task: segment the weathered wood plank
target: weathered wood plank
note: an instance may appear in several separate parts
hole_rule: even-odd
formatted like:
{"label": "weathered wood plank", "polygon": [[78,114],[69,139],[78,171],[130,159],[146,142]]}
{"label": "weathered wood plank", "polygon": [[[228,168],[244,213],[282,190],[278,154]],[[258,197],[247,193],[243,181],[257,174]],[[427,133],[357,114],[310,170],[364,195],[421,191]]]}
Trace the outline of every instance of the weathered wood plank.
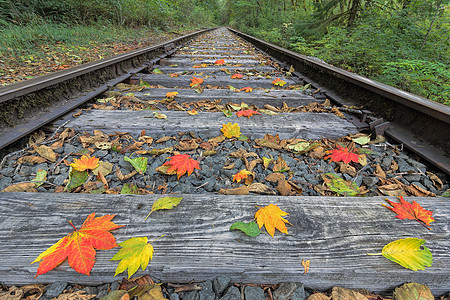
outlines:
{"label": "weathered wood plank", "polygon": [[345,135],[358,132],[355,126],[347,121],[332,114],[322,113],[300,113],[282,114],[274,116],[264,115],[259,115],[249,118],[233,116],[228,118],[222,113],[200,112],[194,116],[188,116],[186,111],[162,111],[168,119],[154,119],[152,111],[123,111],[91,110],[83,114],[66,125],[77,130],[92,130],[97,129],[109,132],[113,130],[125,131],[132,133],[145,129],[147,134],[151,135],[156,133],[173,134],[179,131],[192,131],[203,134],[208,138],[216,137],[221,134],[222,125],[230,122],[239,124],[242,134],[254,138],[262,138],[266,133],[273,134],[279,134],[280,138],[288,138],[297,137],[307,139],[321,139],[322,137],[336,139]]}
{"label": "weathered wood plank", "polygon": [[[194,60],[186,59],[166,58],[160,60],[160,64],[163,65],[168,66],[173,65],[175,64],[180,66],[182,65],[193,66],[193,65],[205,63],[206,64],[212,64],[217,60],[215,59]],[[228,60],[227,63],[236,64],[242,64],[246,66],[251,66],[260,65],[261,63],[260,61],[251,59],[246,59],[238,60],[234,59],[232,60]]]}
{"label": "weathered wood plank", "polygon": [[[196,54],[198,53],[192,54],[176,54],[175,52],[175,54],[171,56],[171,58],[182,59],[190,59],[194,58],[199,60],[203,60],[206,58],[213,59],[211,58],[219,59],[223,59],[225,60],[230,58],[237,59],[257,59],[257,55],[233,54],[234,55],[228,54]],[[200,58],[202,59],[197,59]]]}
{"label": "weathered wood plank", "polygon": [[166,66],[162,66],[158,68],[164,73],[173,73],[184,72],[184,71],[200,73],[203,72],[209,73],[216,72],[221,75],[228,75],[224,72],[220,71],[220,69],[226,69],[231,72],[239,72],[244,74],[250,72],[254,73],[257,72],[273,72],[277,70],[273,67],[265,66],[259,66],[241,67],[225,66],[213,65],[205,68],[194,68],[191,66],[180,66],[174,67]]}
{"label": "weathered wood plank", "polygon": [[[316,100],[313,96],[304,94],[300,91],[282,90],[271,90],[269,94],[264,90],[254,90],[250,93],[240,92],[238,93],[230,90],[220,89],[206,89],[200,94],[192,89],[177,89],[178,94],[176,98],[177,103],[195,101],[206,99],[210,100],[221,99],[221,103],[225,104],[229,102],[237,103],[244,102],[249,105],[253,104],[260,108],[263,108],[265,104],[268,104],[281,107],[285,101],[290,107],[294,107],[307,104],[313,102],[317,102],[321,103],[325,100]],[[175,91],[174,89],[156,88],[147,88],[139,92],[134,92],[134,95],[141,100],[160,100],[165,98],[166,93]]]}
{"label": "weathered wood plank", "polygon": [[[269,88],[269,89],[275,86],[271,82],[275,79],[257,78],[251,77],[247,79],[245,75],[243,79],[231,79],[231,76],[210,76],[212,77],[204,78],[203,85],[224,86],[230,85],[237,88],[248,87],[257,88],[255,87]],[[187,87],[191,84],[191,80],[193,76],[189,75],[181,75],[177,77],[170,77],[169,74],[144,74],[140,73],[142,74],[137,74],[137,78],[138,77],[151,85],[157,85],[159,84],[165,87]],[[283,80],[289,85],[294,85],[297,83],[291,79],[281,77],[279,78]]]}
{"label": "weathered wood plank", "polygon": [[[154,243],[155,252],[153,260],[145,272],[139,271],[138,276],[147,273],[166,282],[181,282],[210,279],[220,274],[230,276],[234,282],[265,283],[276,283],[290,281],[302,282],[311,289],[324,290],[337,285],[355,289],[362,288],[377,292],[391,292],[395,286],[412,281],[428,285],[436,296],[450,291],[450,256],[448,250],[450,246],[449,228],[450,220],[450,202],[444,198],[414,198],[424,207],[433,211],[436,219],[430,232],[417,222],[397,219],[392,212],[382,207],[384,197],[351,198],[337,197],[290,197],[199,195],[185,195],[180,205],[172,210],[154,212],[148,221],[143,221],[153,203],[160,195],[134,196],[128,195],[49,194],[39,193],[0,193],[0,280],[7,284],[49,283],[58,280],[90,284],[112,281],[117,262],[108,261],[118,249],[97,252],[97,260],[90,277],[76,273],[65,263],[54,270],[33,280],[38,266],[29,264],[43,251],[73,230],[68,220],[80,227],[86,216],[95,211],[98,216],[109,214],[118,214],[113,220],[118,224],[127,226],[114,232],[118,242],[137,236],[146,236],[152,239],[164,234],[163,238]],[[405,237],[423,238],[433,255],[433,265],[425,270],[416,272],[406,269],[380,256],[366,256],[367,252],[379,252],[386,243]],[[242,233],[228,230],[233,222],[253,220],[256,205],[261,206],[273,203],[290,214],[287,218],[292,225],[288,227],[289,235],[277,233],[273,239],[267,233],[254,238],[245,237]],[[309,273],[305,275],[301,264],[301,259],[310,259],[311,265]]]}

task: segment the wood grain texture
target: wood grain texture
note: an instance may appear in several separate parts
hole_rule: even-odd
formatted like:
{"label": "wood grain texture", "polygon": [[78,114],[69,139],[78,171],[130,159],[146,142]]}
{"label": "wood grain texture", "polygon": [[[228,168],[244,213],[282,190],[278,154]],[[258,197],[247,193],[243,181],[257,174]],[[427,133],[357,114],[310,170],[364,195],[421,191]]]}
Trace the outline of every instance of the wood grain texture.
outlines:
{"label": "wood grain texture", "polygon": [[[97,252],[97,260],[90,277],[77,274],[64,263],[53,271],[33,279],[38,266],[30,264],[41,252],[72,231],[69,220],[79,227],[87,216],[94,211],[99,216],[107,214],[117,214],[113,221],[126,227],[114,231],[117,241],[121,242],[131,237],[146,236],[150,239],[166,235],[153,244],[155,251],[154,258],[145,272],[139,271],[137,275],[147,273],[166,282],[188,282],[192,280],[200,281],[222,275],[230,276],[233,282],[262,283],[277,283],[289,281],[301,282],[311,289],[326,290],[334,286],[344,286],[348,288],[363,288],[377,292],[391,292],[395,286],[412,281],[428,285],[436,297],[450,290],[450,263],[449,246],[450,202],[444,198],[413,198],[423,206],[433,211],[436,220],[429,231],[415,221],[397,219],[392,212],[379,204],[384,202],[383,197],[350,198],[340,197],[313,197],[186,195],[179,206],[172,210],[154,212],[147,222],[143,221],[153,202],[162,195],[135,196],[131,195],[48,194],[41,193],[0,193],[0,280],[7,284],[49,283],[58,280],[91,284],[112,281],[117,262],[108,261],[118,249]],[[425,270],[414,272],[404,268],[380,256],[367,256],[366,252],[380,252],[383,246],[392,241],[408,237],[424,238],[433,255],[433,265]],[[253,239],[237,231],[229,231],[230,225],[237,221],[251,221],[257,209],[255,205],[261,206],[274,203],[290,214],[287,218],[292,225],[288,227],[289,236],[276,232],[274,239],[265,233]],[[312,261],[309,274],[303,274],[301,259]]]}
{"label": "wood grain texture", "polygon": [[[248,76],[244,76],[244,79],[231,79],[230,75],[226,76],[213,76],[206,78],[203,76],[196,76],[204,78],[204,83],[203,81],[203,86],[207,85],[218,86],[226,86],[230,85],[236,88],[249,87],[255,88],[260,87],[268,89],[275,87],[272,82],[275,78],[271,79],[261,78],[245,78]],[[138,77],[151,85],[161,85],[168,88],[179,87],[188,87],[191,83],[192,75],[181,75],[177,77],[172,77],[168,74],[137,74],[137,78]],[[281,77],[279,78],[283,80],[289,85],[293,85],[298,84],[291,79]]]}
{"label": "wood grain texture", "polygon": [[[158,68],[165,74],[180,73],[185,71],[198,73],[205,72],[209,73],[214,72],[223,72],[219,69],[226,69],[233,73],[238,72],[244,74],[250,72],[272,72],[276,71],[275,68],[267,66],[258,66],[242,67],[222,66],[216,65],[212,65],[205,68],[194,68],[191,66],[180,66],[174,67],[166,66],[162,66]],[[224,71],[221,75],[227,75]]]}
{"label": "wood grain texture", "polygon": [[196,59],[200,61],[204,60],[205,58],[212,59],[212,58],[219,59],[224,59],[226,63],[227,58],[228,59],[258,59],[257,55],[253,55],[239,54],[233,53],[233,55],[229,54],[216,54],[212,53],[204,54],[196,54],[198,53],[190,54],[179,54],[175,53],[175,54],[171,56],[171,58],[182,59]]}
{"label": "wood grain texture", "polygon": [[[324,100],[317,100],[312,96],[304,94],[300,91],[280,90],[272,90],[269,94],[264,90],[254,90],[250,93],[240,92],[238,93],[230,90],[220,89],[206,89],[200,94],[191,89],[177,89],[178,94],[175,99],[178,103],[185,102],[197,101],[206,99],[210,100],[221,99],[221,104],[225,104],[229,102],[238,103],[244,102],[249,105],[253,104],[260,108],[264,108],[265,104],[281,107],[284,102],[291,107],[296,107],[301,105],[305,105],[309,103],[316,102],[323,103]],[[172,89],[159,88],[152,89],[147,88],[139,92],[134,92],[134,94],[138,99],[145,100],[160,100],[165,98],[166,93],[175,91]]]}
{"label": "wood grain texture", "polygon": [[[160,65],[168,66],[172,65],[185,66],[191,66],[204,63],[207,64],[212,64],[214,63],[216,59],[208,59],[198,60],[182,59],[170,58],[160,59]],[[251,66],[260,65],[261,62],[257,60],[250,59],[246,59],[238,60],[234,59],[232,60],[228,60],[227,63],[236,64],[242,64],[245,66]]]}
{"label": "wood grain texture", "polygon": [[252,138],[262,138],[267,133],[274,135],[278,133],[281,139],[296,137],[307,139],[321,139],[322,137],[336,139],[351,133],[357,133],[356,127],[347,121],[332,114],[322,113],[300,113],[282,114],[274,116],[264,115],[257,115],[249,118],[233,116],[228,118],[222,113],[199,112],[196,116],[189,116],[185,111],[160,111],[167,115],[167,119],[154,119],[152,111],[123,111],[91,110],[82,114],[81,116],[70,122],[65,126],[80,130],[91,130],[98,129],[107,132],[114,130],[130,132],[139,132],[144,129],[150,135],[156,133],[173,134],[179,131],[192,131],[203,134],[208,138],[216,137],[221,134],[222,125],[230,122],[239,124],[242,134]]}

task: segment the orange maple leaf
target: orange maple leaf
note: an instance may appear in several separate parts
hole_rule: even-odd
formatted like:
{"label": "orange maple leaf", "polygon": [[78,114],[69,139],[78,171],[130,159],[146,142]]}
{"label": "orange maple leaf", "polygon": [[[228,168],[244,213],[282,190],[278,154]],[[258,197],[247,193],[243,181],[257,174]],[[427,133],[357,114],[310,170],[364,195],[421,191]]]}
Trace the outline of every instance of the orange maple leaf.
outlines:
{"label": "orange maple leaf", "polygon": [[287,83],[279,78],[277,78],[271,82],[273,83],[271,84],[276,85],[281,86],[281,87]]}
{"label": "orange maple leaf", "polygon": [[382,205],[396,213],[397,213],[396,217],[402,220],[406,219],[411,220],[415,220],[419,222],[423,225],[428,229],[431,229],[424,225],[428,225],[435,220],[432,216],[433,212],[427,210],[422,207],[416,202],[414,201],[411,203],[405,200],[404,200],[403,196],[399,196],[400,203],[392,202],[386,199],[392,207],[386,206],[388,205],[382,204]]}
{"label": "orange maple leaf", "polygon": [[239,183],[242,179],[246,179],[248,176],[249,175],[253,173],[245,169],[240,171],[234,175],[233,176],[233,181],[235,181]]}
{"label": "orange maple leaf", "polygon": [[189,157],[191,156],[187,154],[178,154],[180,155],[176,155],[167,158],[171,160],[163,164],[163,166],[167,166],[166,165],[170,166],[168,170],[167,171],[168,173],[176,171],[178,179],[187,172],[188,176],[192,173],[194,169],[199,169],[200,171],[199,163],[195,160]]}
{"label": "orange maple leaf", "polygon": [[198,78],[193,76],[192,80],[191,78],[191,82],[190,86],[192,87],[195,87],[200,85],[204,82],[203,78]]}
{"label": "orange maple leaf", "polygon": [[199,113],[194,109],[193,109],[186,112],[190,115],[196,115]]}
{"label": "orange maple leaf", "polygon": [[329,155],[323,158],[325,159],[330,158],[330,161],[338,162],[343,161],[344,163],[348,163],[352,161],[356,163],[360,162],[359,161],[359,155],[355,153],[350,151],[346,148],[342,147],[339,145],[337,145],[337,149],[332,150],[330,155]]}
{"label": "orange maple leaf", "polygon": [[171,76],[169,77],[177,77],[181,75],[178,73],[173,73],[169,75]]}
{"label": "orange maple leaf", "polygon": [[244,87],[239,90],[242,91],[243,91],[247,93],[250,92],[252,92],[253,89],[250,87]]}
{"label": "orange maple leaf", "polygon": [[167,92],[166,94],[166,98],[171,99],[172,99],[180,93],[177,92]]}
{"label": "orange maple leaf", "polygon": [[243,77],[243,75],[238,73],[236,73],[232,75],[231,78],[232,79],[242,79]]}
{"label": "orange maple leaf", "polygon": [[273,237],[276,229],[283,233],[288,234],[286,225],[285,223],[292,225],[287,220],[281,217],[289,214],[281,210],[278,206],[273,204],[270,204],[260,209],[255,213],[255,219],[257,219],[257,223],[260,229],[264,225],[268,233]]}
{"label": "orange maple leaf", "polygon": [[95,263],[95,257],[96,253],[95,249],[100,250],[108,250],[117,246],[115,238],[109,231],[122,227],[124,225],[117,225],[111,221],[115,215],[106,215],[102,217],[95,217],[95,212],[88,216],[79,230],[69,220],[69,222],[76,230],[61,239],[55,244],[40,254],[32,263],[40,262],[35,278],[40,275],[52,270],[68,258],[69,265],[77,272],[88,276]]}
{"label": "orange maple leaf", "polygon": [[241,110],[236,113],[237,117],[239,117],[243,116],[249,118],[249,117],[255,115],[255,114],[262,115],[259,112],[251,110]]}
{"label": "orange maple leaf", "polygon": [[90,158],[87,156],[83,155],[80,159],[74,159],[74,162],[69,166],[72,166],[75,170],[80,171],[84,171],[89,169],[92,170],[98,167],[99,163],[99,158],[92,157]]}
{"label": "orange maple leaf", "polygon": [[217,65],[224,65],[225,63],[226,62],[222,59],[218,60],[216,60],[215,63]]}
{"label": "orange maple leaf", "polygon": [[239,137],[241,134],[239,125],[237,123],[233,123],[233,124],[230,122],[226,124],[223,124],[223,126],[221,130],[223,134],[226,138]]}

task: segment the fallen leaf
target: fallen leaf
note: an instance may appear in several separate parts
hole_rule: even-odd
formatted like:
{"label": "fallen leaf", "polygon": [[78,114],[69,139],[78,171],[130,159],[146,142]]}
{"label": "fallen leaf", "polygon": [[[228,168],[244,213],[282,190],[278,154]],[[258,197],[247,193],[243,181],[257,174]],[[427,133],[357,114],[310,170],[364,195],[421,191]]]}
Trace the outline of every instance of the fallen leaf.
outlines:
{"label": "fallen leaf", "polygon": [[231,78],[232,79],[242,79],[243,77],[243,75],[238,73],[236,73],[232,75]]}
{"label": "fallen leaf", "polygon": [[169,161],[164,163],[163,166],[169,166],[167,172],[172,172],[176,171],[177,177],[178,179],[183,175],[187,173],[189,177],[195,168],[200,170],[199,163],[195,160],[191,158],[188,154],[180,154],[167,158],[171,160]]}
{"label": "fallen leaf", "polygon": [[202,78],[198,78],[193,76],[191,80],[191,84],[188,86],[195,87],[193,88],[199,87],[202,83],[203,85],[204,79]]}
{"label": "fallen leaf", "polygon": [[157,68],[156,68],[152,70],[152,73],[157,74],[163,74],[163,72]]}
{"label": "fallen leaf", "polygon": [[99,158],[92,157],[90,158],[84,155],[79,159],[74,159],[74,162],[69,165],[75,169],[75,170],[79,171],[92,170],[98,167],[99,165]]}
{"label": "fallen leaf", "polygon": [[241,110],[236,113],[237,117],[239,117],[243,116],[249,118],[254,115],[259,114],[257,115],[262,115],[258,112],[253,110]]}
{"label": "fallen leaf", "polygon": [[279,156],[273,167],[273,172],[286,172],[290,170],[290,168],[285,161],[281,156]]}
{"label": "fallen leaf", "polygon": [[260,230],[256,222],[254,221],[247,223],[240,221],[233,223],[230,228],[230,230],[239,230],[246,234],[247,236],[254,237],[258,236],[260,234]]}
{"label": "fallen leaf", "polygon": [[247,175],[252,175],[253,173],[244,169],[244,170],[239,171],[239,172],[234,175],[233,176],[233,181],[235,181],[239,183],[242,179],[245,179],[249,176]]}
{"label": "fallen leaf", "polygon": [[166,94],[166,98],[171,99],[172,99],[178,95],[180,93],[176,92],[167,92]]}
{"label": "fallen leaf", "polygon": [[276,191],[272,188],[264,184],[260,183],[253,183],[248,186],[249,193],[250,192],[251,192],[259,194],[272,195],[276,195]]}
{"label": "fallen leaf", "polygon": [[303,258],[301,263],[304,268],[304,274],[307,274],[309,272],[310,264],[310,260],[306,260],[306,262]]}
{"label": "fallen leaf", "polygon": [[178,73],[172,73],[171,72],[170,77],[178,77],[181,75]]}
{"label": "fallen leaf", "polygon": [[433,212],[425,209],[421,206],[415,201],[411,203],[406,201],[402,196],[399,196],[400,203],[396,203],[389,200],[385,199],[392,207],[382,204],[385,207],[391,210],[396,213],[397,213],[396,217],[402,220],[406,219],[411,220],[415,220],[425,225],[429,226],[434,220],[432,216]]}
{"label": "fallen leaf", "polygon": [[267,169],[269,165],[273,160],[273,158],[269,158],[263,157],[262,159],[263,161],[263,165],[265,170]]}
{"label": "fallen leaf", "polygon": [[220,60],[216,60],[215,63],[217,65],[224,65],[225,63],[226,62],[222,59],[218,59]]}
{"label": "fallen leaf", "polygon": [[45,162],[48,161],[44,158],[39,156],[22,156],[24,157],[20,157],[17,161],[18,164],[22,164],[27,163],[32,165],[36,164],[40,164]]}
{"label": "fallen leaf", "polygon": [[381,178],[386,178],[386,174],[378,163],[375,167],[376,169],[374,173],[376,175]]}
{"label": "fallen leaf", "polygon": [[243,91],[247,93],[252,92],[253,89],[250,87],[244,87],[239,90],[242,91]]}
{"label": "fallen leaf", "polygon": [[148,237],[134,237],[118,244],[122,248],[110,259],[114,261],[120,260],[115,272],[114,277],[128,269],[128,279],[141,267],[144,272],[147,267],[150,260],[152,260],[153,255],[154,251],[153,246],[148,241]]}
{"label": "fallen leaf", "polygon": [[338,162],[342,161],[347,164],[352,161],[356,163],[360,162],[359,161],[359,155],[353,152],[349,151],[349,149],[347,148],[342,147],[339,145],[337,145],[337,149],[331,150],[331,154],[323,158],[326,159],[330,158],[330,161]]}
{"label": "fallen leaf", "polygon": [[[413,299],[424,300],[433,300],[436,298],[432,294],[430,288],[423,284],[420,284],[413,282],[409,283],[406,283],[399,287],[396,287],[393,294],[395,300],[409,300]],[[444,300],[444,296],[440,299]]]}
{"label": "fallen leaf", "polygon": [[241,134],[239,125],[237,123],[233,123],[233,124],[230,122],[226,124],[223,124],[223,126],[221,130],[223,134],[226,138],[239,137]]}
{"label": "fallen leaf", "polygon": [[120,194],[124,194],[139,195],[139,189],[135,184],[131,183],[125,183],[122,188]]}
{"label": "fallen leaf", "polygon": [[34,149],[39,155],[48,160],[54,162],[56,161],[57,155],[53,150],[48,147],[44,145],[42,145],[38,147],[35,146]]}
{"label": "fallen leaf", "polygon": [[161,113],[155,112],[153,112],[154,117],[160,119],[167,119],[167,115]]}
{"label": "fallen leaf", "polygon": [[356,196],[360,194],[360,189],[356,183],[352,181],[348,181],[343,179],[337,175],[333,173],[326,173],[321,175],[322,178],[329,189],[341,195],[348,196]]}
{"label": "fallen leaf", "polygon": [[47,171],[42,169],[38,169],[37,172],[36,177],[33,179],[32,180],[35,184],[36,188],[37,187],[41,186],[44,182],[42,181],[45,181],[47,177]]}
{"label": "fallen leaf", "polygon": [[249,190],[247,186],[241,186],[241,187],[230,189],[220,189],[218,193],[220,194],[227,195],[247,195],[249,194]]}
{"label": "fallen leaf", "polygon": [[88,177],[88,175],[87,171],[79,171],[71,167],[69,173],[69,177],[68,182],[64,190],[70,192],[74,189],[84,184]]}
{"label": "fallen leaf", "polygon": [[277,86],[277,85],[282,87],[283,86],[287,83],[279,78],[277,78],[273,80],[272,83],[273,85]]}
{"label": "fallen leaf", "polygon": [[39,144],[45,141],[46,136],[44,132],[41,129],[40,131],[34,132],[29,138],[28,144],[31,146],[34,146]]}
{"label": "fallen leaf", "polygon": [[432,265],[432,255],[430,251],[427,247],[422,245],[427,241],[422,239],[414,238],[407,238],[394,241],[384,246],[381,253],[366,253],[369,255],[382,255],[392,261],[397,263],[406,268],[413,270],[413,271],[422,270]]}
{"label": "fallen leaf", "polygon": [[145,157],[139,157],[132,159],[126,156],[125,155],[123,159],[131,164],[139,174],[142,174],[146,172],[147,168],[147,163],[148,159]]}
{"label": "fallen leaf", "polygon": [[37,192],[37,190],[33,187],[35,187],[35,183],[31,182],[25,182],[23,183],[18,183],[10,185],[4,188],[1,192]]}
{"label": "fallen leaf", "polygon": [[144,220],[145,222],[152,212],[159,210],[168,210],[172,209],[178,205],[180,205],[179,204],[183,198],[184,197],[165,197],[157,200],[153,203],[151,211],[149,213]]}
{"label": "fallen leaf", "polygon": [[194,109],[187,111],[188,114],[194,116],[192,115],[196,115],[199,113]]}
{"label": "fallen leaf", "polygon": [[353,290],[340,287],[333,287],[331,295],[332,295],[332,299],[340,300],[341,299],[364,300],[369,300],[367,297],[360,293]]}
{"label": "fallen leaf", "polygon": [[178,145],[175,146],[178,150],[183,151],[189,151],[197,149],[199,146],[194,139],[190,139],[192,140],[184,141],[180,141]]}
{"label": "fallen leaf", "polygon": [[111,142],[101,141],[99,142],[95,142],[94,144],[96,148],[103,150],[107,150],[111,149],[112,145],[112,143]]}
{"label": "fallen leaf", "polygon": [[353,139],[354,142],[360,145],[364,145],[370,142],[370,136],[363,136]]}
{"label": "fallen leaf", "polygon": [[77,272],[88,276],[95,263],[95,257],[96,253],[95,249],[102,250],[108,250],[117,246],[115,238],[109,231],[122,227],[122,225],[117,225],[111,221],[115,215],[106,215],[102,217],[95,217],[95,213],[91,213],[86,219],[79,230],[75,228],[71,221],[68,222],[76,229],[72,233],[61,239],[56,243],[40,254],[32,263],[40,262],[35,278],[52,270],[60,264],[67,258],[70,266]]}
{"label": "fallen leaf", "polygon": [[100,161],[98,167],[92,170],[92,173],[97,176],[100,171],[102,175],[105,176],[109,175],[112,171],[112,169],[114,165],[108,162],[104,161]]}
{"label": "fallen leaf", "polygon": [[257,221],[259,228],[260,228],[264,225],[268,233],[273,237],[276,229],[283,233],[288,234],[286,225],[285,223],[292,225],[287,220],[281,217],[288,215],[289,214],[281,210],[278,206],[273,204],[270,204],[266,206],[259,209],[255,214],[255,218]]}
{"label": "fallen leaf", "polygon": [[443,188],[443,183],[438,176],[437,176],[433,173],[427,171],[426,174],[427,175],[428,175],[430,179],[439,191],[440,190]]}

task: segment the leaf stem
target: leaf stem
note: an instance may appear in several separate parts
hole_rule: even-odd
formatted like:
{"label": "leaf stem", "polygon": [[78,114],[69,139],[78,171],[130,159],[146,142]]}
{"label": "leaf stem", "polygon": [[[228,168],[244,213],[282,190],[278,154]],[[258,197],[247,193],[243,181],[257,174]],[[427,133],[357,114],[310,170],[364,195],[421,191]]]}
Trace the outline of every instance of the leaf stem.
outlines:
{"label": "leaf stem", "polygon": [[149,242],[150,244],[163,237],[164,237],[164,234],[159,237]]}
{"label": "leaf stem", "polygon": [[152,209],[146,217],[145,217],[144,221],[146,221],[149,217],[153,211]]}
{"label": "leaf stem", "polygon": [[71,226],[77,231],[79,231],[77,229],[73,224],[71,220],[68,221]]}
{"label": "leaf stem", "polygon": [[383,253],[365,253],[368,255],[383,255]]}

